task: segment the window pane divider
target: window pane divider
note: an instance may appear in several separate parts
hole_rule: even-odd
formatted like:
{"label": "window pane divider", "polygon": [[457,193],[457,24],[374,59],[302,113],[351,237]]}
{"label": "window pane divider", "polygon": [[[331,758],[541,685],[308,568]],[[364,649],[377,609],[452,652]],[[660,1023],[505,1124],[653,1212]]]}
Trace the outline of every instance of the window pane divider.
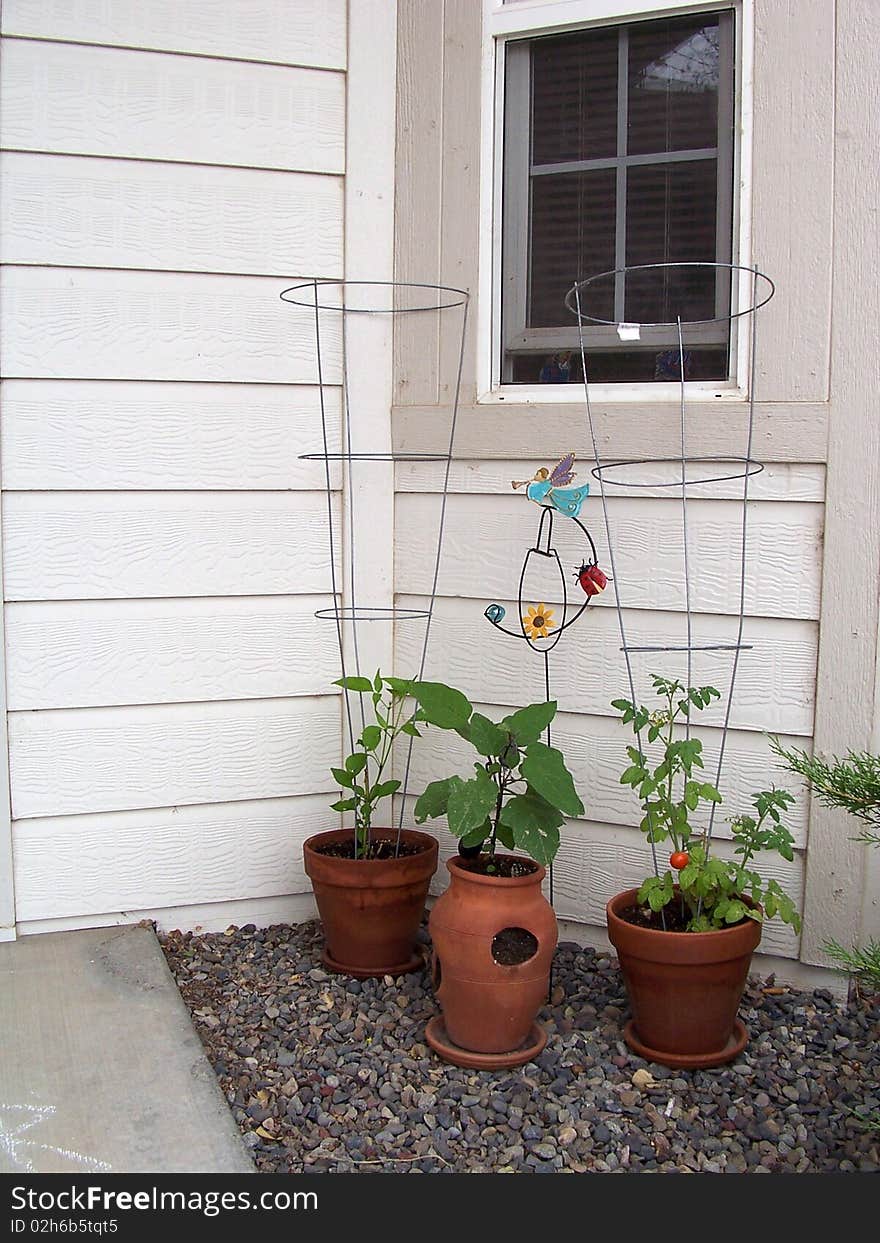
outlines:
{"label": "window pane divider", "polygon": [[586,160],[537,165],[531,165],[530,175],[535,176],[616,168],[622,163],[628,167],[704,160],[718,158],[718,147],[709,147],[671,152],[664,152],[595,158]]}
{"label": "window pane divider", "polygon": [[614,314],[618,322],[623,321],[625,304],[625,274],[621,271],[626,265],[627,168],[625,160],[628,142],[628,87],[629,33],[627,27],[621,27],[618,33],[617,134],[615,241],[615,267],[618,271],[614,278]]}

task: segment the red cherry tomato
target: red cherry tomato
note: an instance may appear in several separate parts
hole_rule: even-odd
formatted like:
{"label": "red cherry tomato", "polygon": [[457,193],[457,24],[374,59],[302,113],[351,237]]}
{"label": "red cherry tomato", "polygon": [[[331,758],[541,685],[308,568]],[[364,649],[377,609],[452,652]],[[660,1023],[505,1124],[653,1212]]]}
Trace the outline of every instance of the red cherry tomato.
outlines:
{"label": "red cherry tomato", "polygon": [[689,862],[689,854],[684,851],[676,851],[670,857],[670,863],[671,867],[679,871],[685,868]]}

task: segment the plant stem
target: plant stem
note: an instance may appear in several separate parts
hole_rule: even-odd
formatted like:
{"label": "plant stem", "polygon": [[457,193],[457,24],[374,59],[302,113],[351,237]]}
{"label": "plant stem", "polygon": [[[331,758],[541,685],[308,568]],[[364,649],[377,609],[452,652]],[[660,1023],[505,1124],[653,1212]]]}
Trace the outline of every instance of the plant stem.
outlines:
{"label": "plant stem", "polygon": [[505,784],[501,769],[499,772],[495,775],[499,788],[493,820],[489,851],[490,858],[494,860],[497,843],[497,833],[505,790]]}

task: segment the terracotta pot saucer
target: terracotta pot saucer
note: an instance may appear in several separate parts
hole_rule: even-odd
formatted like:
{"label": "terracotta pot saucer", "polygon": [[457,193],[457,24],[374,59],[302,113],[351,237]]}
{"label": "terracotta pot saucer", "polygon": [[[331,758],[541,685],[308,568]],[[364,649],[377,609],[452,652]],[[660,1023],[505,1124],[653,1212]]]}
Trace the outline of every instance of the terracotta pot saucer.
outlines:
{"label": "terracotta pot saucer", "polygon": [[452,1043],[448,1036],[442,1016],[436,1015],[428,1023],[425,1030],[426,1043],[444,1060],[460,1067],[478,1070],[492,1070],[516,1067],[531,1061],[543,1051],[548,1039],[546,1032],[538,1022],[534,1022],[525,1044],[518,1049],[507,1053],[480,1053],[462,1048]]}
{"label": "terracotta pot saucer", "polygon": [[321,958],[324,965],[333,973],[352,977],[358,979],[381,978],[387,975],[395,977],[412,973],[424,969],[425,965],[425,957],[421,952],[415,951],[407,961],[387,966],[365,967],[349,966],[333,958],[325,948],[322,953]]}
{"label": "terracotta pot saucer", "polygon": [[748,1041],[748,1031],[740,1019],[735,1018],[732,1035],[722,1050],[716,1052],[699,1055],[678,1054],[652,1049],[641,1042],[636,1033],[632,1020],[628,1021],[624,1028],[624,1038],[628,1046],[641,1058],[674,1069],[706,1069],[723,1065],[735,1059],[744,1049]]}

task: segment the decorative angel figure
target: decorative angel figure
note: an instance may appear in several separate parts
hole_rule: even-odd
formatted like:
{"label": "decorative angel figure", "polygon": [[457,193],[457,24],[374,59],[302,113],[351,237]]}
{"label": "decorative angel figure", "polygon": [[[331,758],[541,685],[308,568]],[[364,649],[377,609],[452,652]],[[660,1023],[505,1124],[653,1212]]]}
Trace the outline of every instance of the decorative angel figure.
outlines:
{"label": "decorative angel figure", "polygon": [[516,489],[525,486],[528,499],[543,507],[549,507],[567,517],[577,518],[583,503],[589,493],[589,484],[572,488],[566,487],[577,475],[572,469],[575,457],[574,453],[567,453],[552,470],[542,466],[529,481],[512,481],[512,487]]}

